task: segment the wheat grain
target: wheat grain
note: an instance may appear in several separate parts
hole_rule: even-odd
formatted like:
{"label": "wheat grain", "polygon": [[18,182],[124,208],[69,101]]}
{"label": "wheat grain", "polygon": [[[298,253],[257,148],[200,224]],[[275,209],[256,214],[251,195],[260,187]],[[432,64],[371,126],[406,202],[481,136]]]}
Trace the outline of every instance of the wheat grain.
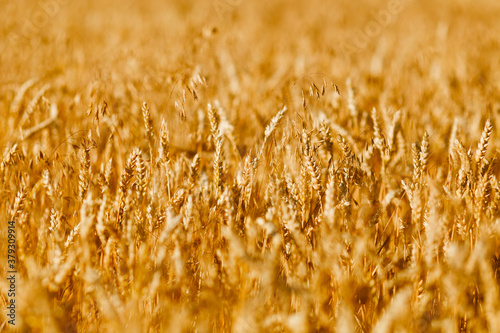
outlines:
{"label": "wheat grain", "polygon": [[486,152],[491,135],[492,134],[493,126],[491,123],[490,119],[488,119],[482,132],[480,142],[478,143],[478,147],[475,154],[476,168],[479,169],[484,158],[485,158]]}
{"label": "wheat grain", "polygon": [[[184,1],[181,5],[147,2],[131,7],[104,0],[97,16],[97,2],[89,2],[82,12],[76,3],[65,3],[47,25],[30,26],[25,2],[2,2],[3,22],[0,69],[0,111],[2,118],[0,173],[0,212],[8,221],[0,232],[0,242],[16,245],[16,327],[9,324],[8,312],[0,312],[0,331],[45,332],[168,332],[172,331],[215,332],[489,332],[498,327],[500,310],[500,234],[499,139],[493,135],[498,104],[495,87],[499,66],[496,62],[500,7],[493,1],[432,2],[427,0],[397,13],[379,0],[367,6],[356,2],[311,4],[302,1],[241,3]],[[90,24],[73,24],[78,13],[91,18]],[[120,38],[118,48],[111,39],[100,38],[99,30]],[[390,27],[377,19],[391,12]],[[11,300],[7,293],[2,293],[3,306]],[[2,280],[0,289],[9,290],[8,281]],[[264,12],[262,21],[248,19]],[[334,82],[344,82],[344,95]],[[439,16],[439,25],[427,19]]]}

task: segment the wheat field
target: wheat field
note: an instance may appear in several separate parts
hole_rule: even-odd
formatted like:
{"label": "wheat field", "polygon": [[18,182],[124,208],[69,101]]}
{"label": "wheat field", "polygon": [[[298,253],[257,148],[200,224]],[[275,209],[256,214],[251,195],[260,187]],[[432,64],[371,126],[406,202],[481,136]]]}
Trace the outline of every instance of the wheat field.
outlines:
{"label": "wheat field", "polygon": [[[19,0],[1,2],[0,45],[0,245],[1,331],[28,332],[500,332],[500,167],[498,162],[500,99],[500,2],[492,0],[451,0],[273,1],[215,0],[211,1]],[[14,268],[16,281],[6,280]],[[15,316],[8,307],[15,300]]]}

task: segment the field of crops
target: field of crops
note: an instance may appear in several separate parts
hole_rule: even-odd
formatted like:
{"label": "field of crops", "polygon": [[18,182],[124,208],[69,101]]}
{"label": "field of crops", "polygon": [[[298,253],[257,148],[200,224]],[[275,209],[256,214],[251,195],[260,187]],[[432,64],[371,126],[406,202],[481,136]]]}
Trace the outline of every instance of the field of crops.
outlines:
{"label": "field of crops", "polygon": [[0,331],[47,332],[493,332],[500,329],[500,61],[500,2],[493,0],[360,0],[309,1],[219,0],[199,1],[65,0],[0,1],[0,307]]}

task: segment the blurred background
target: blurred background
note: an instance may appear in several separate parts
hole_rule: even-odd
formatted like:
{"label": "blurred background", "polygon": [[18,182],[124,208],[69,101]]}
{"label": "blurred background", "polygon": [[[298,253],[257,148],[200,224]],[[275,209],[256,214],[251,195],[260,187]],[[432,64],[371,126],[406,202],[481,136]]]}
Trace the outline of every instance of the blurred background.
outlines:
{"label": "blurred background", "polygon": [[[358,89],[357,101],[362,109],[370,110],[373,106],[399,108],[406,106],[407,112],[419,114],[423,124],[433,116],[442,118],[442,126],[450,126],[454,114],[465,115],[478,129],[484,117],[498,115],[499,102],[498,87],[500,81],[499,32],[500,3],[494,0],[418,1],[414,0],[312,1],[259,1],[237,0],[187,1],[91,1],[40,0],[36,1],[2,1],[0,9],[5,19],[0,23],[0,86],[4,107],[12,100],[16,89],[26,80],[38,78],[51,83],[52,89],[62,86],[71,98],[77,96],[83,107],[74,109],[83,115],[90,100],[92,84],[106,84],[108,105],[117,110],[121,105],[110,103],[113,99],[127,105],[127,95],[133,94],[146,101],[153,101],[154,113],[162,112],[175,122],[179,120],[172,99],[182,98],[181,81],[194,73],[203,76],[208,83],[203,93],[207,99],[219,99],[229,112],[232,121],[239,123],[241,114],[253,110],[266,119],[286,100],[301,105],[301,84],[327,81],[337,84],[342,95],[347,78],[351,78],[353,86]],[[188,124],[194,116],[196,105],[183,110]],[[14,121],[11,128],[20,125]]]}

